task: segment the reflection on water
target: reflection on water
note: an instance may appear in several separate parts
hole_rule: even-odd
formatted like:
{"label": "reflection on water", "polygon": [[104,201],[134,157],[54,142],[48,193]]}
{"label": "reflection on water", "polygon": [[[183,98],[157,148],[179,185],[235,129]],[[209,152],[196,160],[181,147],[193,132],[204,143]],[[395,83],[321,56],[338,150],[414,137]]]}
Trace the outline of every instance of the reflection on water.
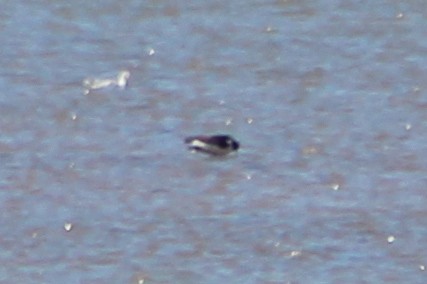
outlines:
{"label": "reflection on water", "polygon": [[[420,24],[422,4],[377,1],[370,7],[348,3],[304,3],[292,1],[211,3],[190,1],[183,4],[131,1],[121,2],[56,4],[7,2],[2,12],[2,47],[0,88],[0,163],[1,236],[0,279],[4,282],[56,283],[59,278],[65,283],[299,283],[424,283],[426,258],[425,184],[425,82],[422,68],[425,57],[422,50],[424,26]],[[219,158],[190,154],[182,140],[193,133],[226,133],[238,138],[242,147],[236,155]],[[95,78],[86,87],[92,90],[84,96],[81,83],[89,74]],[[123,68],[129,71],[117,79],[115,72]],[[114,73],[105,82],[104,72]]]}

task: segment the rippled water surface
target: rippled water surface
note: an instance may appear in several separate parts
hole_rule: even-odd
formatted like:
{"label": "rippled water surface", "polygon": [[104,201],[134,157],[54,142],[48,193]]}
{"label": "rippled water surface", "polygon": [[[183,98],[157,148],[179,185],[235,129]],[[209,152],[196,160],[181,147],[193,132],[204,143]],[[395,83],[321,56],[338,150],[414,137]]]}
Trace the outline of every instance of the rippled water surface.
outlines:
{"label": "rippled water surface", "polygon": [[[242,1],[41,1],[3,1],[0,13],[0,207],[0,283],[371,283],[427,283],[427,177],[427,116],[426,107],[427,1],[278,1],[274,0]],[[227,133],[239,140],[243,148],[237,154],[221,159],[190,153],[182,142],[186,135]],[[81,82],[87,77],[113,76],[125,68],[131,75],[127,89],[111,87],[85,92]]]}

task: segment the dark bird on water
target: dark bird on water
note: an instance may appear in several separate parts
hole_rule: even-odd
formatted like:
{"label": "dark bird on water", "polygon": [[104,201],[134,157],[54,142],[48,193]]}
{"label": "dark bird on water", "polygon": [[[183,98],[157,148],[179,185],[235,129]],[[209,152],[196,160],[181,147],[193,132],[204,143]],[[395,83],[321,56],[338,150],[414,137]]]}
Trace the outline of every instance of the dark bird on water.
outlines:
{"label": "dark bird on water", "polygon": [[201,152],[216,156],[223,156],[238,150],[240,145],[234,138],[228,135],[219,135],[207,136],[202,135],[198,136],[193,136],[185,138],[185,143],[187,144],[189,149],[197,152]]}

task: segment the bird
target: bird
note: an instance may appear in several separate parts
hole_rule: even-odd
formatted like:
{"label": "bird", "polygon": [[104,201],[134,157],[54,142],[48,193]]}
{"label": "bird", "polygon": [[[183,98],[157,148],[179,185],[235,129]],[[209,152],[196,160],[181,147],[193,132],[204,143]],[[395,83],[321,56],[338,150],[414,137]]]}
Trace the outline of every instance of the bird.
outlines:
{"label": "bird", "polygon": [[85,94],[87,94],[92,90],[100,89],[113,86],[117,86],[118,88],[123,90],[127,87],[128,81],[130,77],[130,72],[127,70],[121,70],[117,75],[115,78],[90,78],[90,77],[83,80],[83,85],[85,88]]}
{"label": "bird", "polygon": [[212,155],[213,156],[224,156],[230,153],[235,152],[239,149],[240,145],[234,138],[228,135],[213,135],[209,136],[205,135],[200,135],[196,136],[191,136],[187,137],[184,141],[187,145],[189,149],[196,152],[200,152]]}

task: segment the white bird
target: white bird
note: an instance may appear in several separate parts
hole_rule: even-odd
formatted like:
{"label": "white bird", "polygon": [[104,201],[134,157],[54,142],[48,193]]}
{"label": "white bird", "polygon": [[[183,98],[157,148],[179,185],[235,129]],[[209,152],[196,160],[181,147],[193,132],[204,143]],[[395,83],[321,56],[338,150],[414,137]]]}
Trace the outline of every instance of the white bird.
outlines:
{"label": "white bird", "polygon": [[115,86],[120,88],[121,89],[125,89],[127,86],[128,80],[130,77],[130,72],[127,70],[122,70],[117,74],[116,78],[87,78],[83,80],[83,85],[85,88],[85,94],[87,94],[92,90],[94,90],[109,87],[113,87]]}

